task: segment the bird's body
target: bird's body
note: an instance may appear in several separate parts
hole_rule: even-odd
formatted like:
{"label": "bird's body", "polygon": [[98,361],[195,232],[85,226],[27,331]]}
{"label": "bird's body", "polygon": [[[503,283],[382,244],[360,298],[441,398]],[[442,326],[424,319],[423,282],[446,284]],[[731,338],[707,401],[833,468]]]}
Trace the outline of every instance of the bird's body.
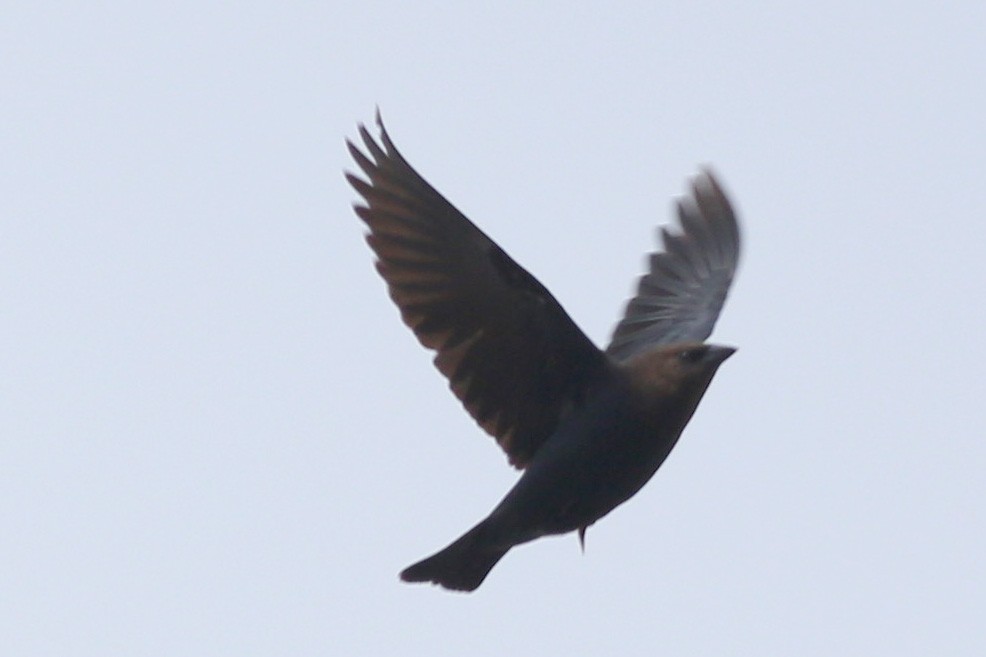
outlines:
{"label": "bird's body", "polygon": [[702,343],[718,314],[736,266],[739,238],[733,213],[715,181],[707,175],[692,204],[679,206],[685,235],[664,235],[669,252],[652,255],[651,267],[606,353],[597,349],[573,323],[552,295],[413,171],[394,148],[381,124],[386,152],[361,130],[373,162],[349,146],[371,183],[348,177],[369,204],[356,210],[372,230],[367,239],[380,258],[378,267],[406,321],[424,345],[437,350],[436,367],[450,379],[452,389],[485,430],[496,437],[514,464],[525,469],[521,478],[486,518],[445,549],[401,572],[404,581],[431,581],[456,590],[475,590],[498,560],[513,546],[547,535],[579,531],[580,540],[586,528],[634,495],[652,476],[670,453],[721,363],[735,350]]}
{"label": "bird's body", "polygon": [[[471,590],[477,587],[490,569],[511,547],[545,536],[585,529],[634,495],[651,478],[670,453],[712,378],[672,389],[664,380],[656,383],[660,390],[651,390],[641,383],[648,369],[662,369],[668,357],[675,358],[678,352],[665,349],[642,355],[626,366],[614,364],[588,388],[585,402],[570,413],[537,452],[522,476],[487,518],[445,550],[406,569],[401,576],[408,581],[435,581],[449,588]],[[706,349],[710,361],[717,365],[734,351],[728,347]]]}

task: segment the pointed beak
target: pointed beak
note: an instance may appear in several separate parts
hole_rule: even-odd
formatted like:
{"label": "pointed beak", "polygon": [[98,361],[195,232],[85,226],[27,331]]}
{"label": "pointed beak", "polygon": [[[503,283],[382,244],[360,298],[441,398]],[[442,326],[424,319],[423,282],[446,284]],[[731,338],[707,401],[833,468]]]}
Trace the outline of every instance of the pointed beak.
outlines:
{"label": "pointed beak", "polygon": [[707,353],[706,357],[708,361],[720,364],[727,359],[737,351],[737,348],[729,346],[711,345]]}

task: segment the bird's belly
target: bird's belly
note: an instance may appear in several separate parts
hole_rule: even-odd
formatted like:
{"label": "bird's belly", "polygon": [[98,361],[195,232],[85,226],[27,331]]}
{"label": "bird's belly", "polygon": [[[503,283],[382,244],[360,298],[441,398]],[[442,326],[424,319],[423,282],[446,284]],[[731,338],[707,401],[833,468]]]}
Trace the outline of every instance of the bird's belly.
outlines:
{"label": "bird's belly", "polygon": [[662,437],[660,432],[639,422],[624,420],[595,425],[575,424],[563,427],[544,445],[524,474],[490,516],[490,520],[518,544],[544,535],[566,533],[592,524],[634,495],[650,479],[667,456],[677,438],[670,440]]}

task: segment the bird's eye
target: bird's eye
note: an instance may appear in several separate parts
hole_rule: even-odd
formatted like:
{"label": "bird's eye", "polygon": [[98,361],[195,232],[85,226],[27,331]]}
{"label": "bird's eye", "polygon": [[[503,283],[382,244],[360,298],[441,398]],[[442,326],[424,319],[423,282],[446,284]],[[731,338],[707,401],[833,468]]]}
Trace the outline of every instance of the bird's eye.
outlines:
{"label": "bird's eye", "polygon": [[693,364],[700,362],[706,354],[708,350],[708,346],[703,346],[685,350],[679,353],[679,359],[686,363]]}

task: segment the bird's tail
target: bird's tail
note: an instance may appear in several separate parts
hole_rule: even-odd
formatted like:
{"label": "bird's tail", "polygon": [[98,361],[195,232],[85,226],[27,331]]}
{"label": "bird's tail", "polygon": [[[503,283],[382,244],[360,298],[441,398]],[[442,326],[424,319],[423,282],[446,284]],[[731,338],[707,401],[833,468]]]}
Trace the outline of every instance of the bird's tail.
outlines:
{"label": "bird's tail", "polygon": [[491,545],[483,536],[485,527],[484,523],[480,523],[443,550],[407,568],[399,574],[404,582],[433,582],[451,590],[470,591],[477,589],[490,571],[512,546]]}

